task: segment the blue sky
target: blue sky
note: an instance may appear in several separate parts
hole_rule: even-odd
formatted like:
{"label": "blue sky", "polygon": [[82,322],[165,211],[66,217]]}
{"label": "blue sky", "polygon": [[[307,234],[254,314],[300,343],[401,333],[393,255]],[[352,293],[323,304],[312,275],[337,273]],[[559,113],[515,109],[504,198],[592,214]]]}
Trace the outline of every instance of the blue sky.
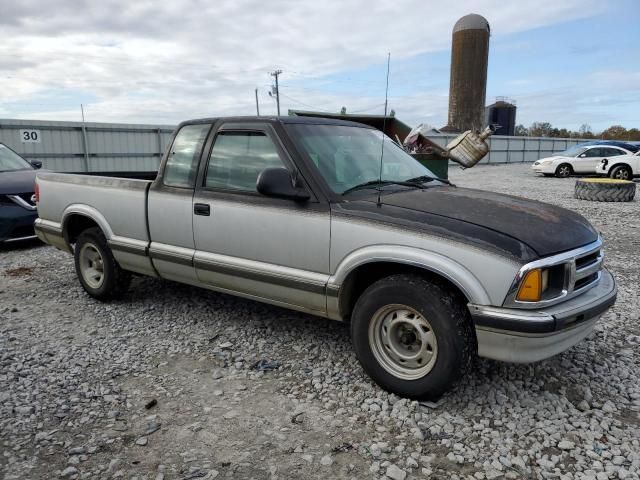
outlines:
{"label": "blue sky", "polygon": [[[487,105],[500,95],[514,99],[519,107],[517,121],[527,126],[536,121],[547,121],[560,128],[578,129],[585,122],[596,132],[616,123],[640,129],[640,1],[626,0],[607,4],[592,16],[513,33],[502,33],[494,29],[491,36],[487,91]],[[412,109],[407,118],[415,121],[424,121],[438,127],[446,123],[451,49],[448,45],[440,50],[397,60],[392,56],[389,93],[391,105],[402,119],[403,108],[394,105],[394,101],[402,97],[418,96],[427,91],[438,98],[435,111],[418,110],[419,119]],[[283,90],[297,100],[312,92],[334,93],[342,95],[367,95],[381,99],[369,108],[346,109],[378,113],[384,101],[386,63],[383,57],[380,62],[361,69],[346,71],[315,79],[283,80]],[[294,108],[307,109],[302,103],[292,102]],[[323,110],[332,105],[311,105]],[[490,15],[485,15],[491,24]]]}
{"label": "blue sky", "polygon": [[391,51],[390,104],[399,118],[409,124],[427,123],[439,128],[447,122],[451,30],[456,20],[469,12],[485,15],[492,27],[488,73],[487,104],[499,95],[514,98],[518,106],[517,122],[528,125],[537,120],[576,130],[585,122],[596,132],[614,124],[640,128],[640,0],[538,0],[534,2],[508,2],[497,0],[397,0],[393,2],[365,0],[325,0],[321,2],[286,0],[242,0],[211,2],[193,0],[158,2],[151,1],[105,0],[98,2],[24,0],[4,5],[0,21],[2,73],[0,77],[0,118],[80,120],[80,103],[84,103],[87,121],[174,124],[188,117],[255,114],[254,88],[258,88],[261,114],[276,114],[275,102],[268,94],[273,69],[281,69],[281,109],[314,109],[336,112],[346,105],[348,112],[383,113],[386,54]]}

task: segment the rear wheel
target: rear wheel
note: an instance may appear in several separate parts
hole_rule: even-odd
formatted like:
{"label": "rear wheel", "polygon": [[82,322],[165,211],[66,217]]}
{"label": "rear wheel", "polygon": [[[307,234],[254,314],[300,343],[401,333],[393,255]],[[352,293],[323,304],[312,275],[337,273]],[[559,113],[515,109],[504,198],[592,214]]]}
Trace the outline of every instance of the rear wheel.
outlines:
{"label": "rear wheel", "polygon": [[81,284],[87,293],[98,300],[105,301],[122,297],[128,289],[131,279],[130,272],[123,270],[116,261],[101,230],[94,227],[84,231],[78,236],[74,250],[74,254],[76,273]]}
{"label": "rear wheel", "polygon": [[573,173],[573,169],[571,165],[565,163],[558,166],[555,172],[556,177],[565,178],[571,176]]}
{"label": "rear wheel", "polygon": [[624,180],[631,180],[633,176],[632,172],[630,168],[624,165],[620,165],[613,168],[610,173],[610,177],[615,179]]}
{"label": "rear wheel", "polygon": [[475,340],[468,312],[462,303],[444,287],[414,275],[395,275],[380,280],[369,287],[358,299],[352,316],[351,333],[355,352],[365,371],[383,388],[399,395],[414,398],[439,398],[464,371],[472,358],[475,347]]}

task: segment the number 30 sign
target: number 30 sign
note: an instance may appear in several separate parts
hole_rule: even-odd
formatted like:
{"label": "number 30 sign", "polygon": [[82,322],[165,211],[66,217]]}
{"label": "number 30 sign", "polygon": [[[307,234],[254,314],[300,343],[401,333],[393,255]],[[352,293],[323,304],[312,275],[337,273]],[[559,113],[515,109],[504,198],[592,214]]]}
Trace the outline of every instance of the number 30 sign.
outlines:
{"label": "number 30 sign", "polygon": [[21,142],[24,143],[39,143],[41,142],[40,137],[40,131],[38,130],[20,130],[20,134]]}

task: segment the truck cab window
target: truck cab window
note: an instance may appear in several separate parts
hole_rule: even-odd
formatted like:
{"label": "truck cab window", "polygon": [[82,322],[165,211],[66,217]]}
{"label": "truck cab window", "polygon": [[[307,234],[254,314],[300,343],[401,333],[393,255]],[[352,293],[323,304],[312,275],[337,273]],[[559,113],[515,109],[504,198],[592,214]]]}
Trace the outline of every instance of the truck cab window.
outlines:
{"label": "truck cab window", "polygon": [[203,143],[210,128],[211,124],[197,124],[182,127],[176,136],[171,148],[166,164],[164,172],[163,183],[168,186],[183,187],[194,187],[198,163],[198,158],[201,151]]}
{"label": "truck cab window", "polygon": [[270,138],[262,132],[240,132],[222,131],[217,135],[209,161],[205,186],[211,188],[230,190],[237,190],[255,192],[257,178],[261,171],[269,167],[284,167],[275,146]]}

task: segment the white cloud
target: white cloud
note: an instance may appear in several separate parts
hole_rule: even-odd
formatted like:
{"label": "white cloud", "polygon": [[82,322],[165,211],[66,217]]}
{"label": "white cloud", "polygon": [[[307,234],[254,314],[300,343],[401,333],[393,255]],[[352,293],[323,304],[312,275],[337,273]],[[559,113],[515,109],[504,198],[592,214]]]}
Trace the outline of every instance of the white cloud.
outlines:
{"label": "white cloud", "polygon": [[[191,117],[255,113],[254,87],[261,87],[261,113],[275,114],[275,104],[266,94],[268,72],[278,67],[284,69],[283,80],[294,77],[298,83],[383,62],[389,50],[395,60],[449,48],[451,28],[458,17],[473,11],[487,16],[494,35],[502,35],[594,14],[601,4],[593,0],[506,2],[500,0],[447,2],[417,0],[373,2],[366,0],[327,0],[320,2],[286,0],[256,1],[252,0],[169,2],[113,0],[79,2],[75,0],[48,2],[26,0],[2,7],[0,58],[4,58],[0,82],[0,116],[78,120],[80,112],[73,99],[91,97],[86,113],[90,121],[172,123]],[[413,123],[436,123],[446,118],[447,92],[430,91],[420,95],[391,97],[391,103],[399,117]],[[381,104],[381,98],[368,95],[331,95],[328,85],[327,92],[283,90],[283,114],[289,108],[307,108],[289,99],[335,111],[347,104],[351,112]]]}

